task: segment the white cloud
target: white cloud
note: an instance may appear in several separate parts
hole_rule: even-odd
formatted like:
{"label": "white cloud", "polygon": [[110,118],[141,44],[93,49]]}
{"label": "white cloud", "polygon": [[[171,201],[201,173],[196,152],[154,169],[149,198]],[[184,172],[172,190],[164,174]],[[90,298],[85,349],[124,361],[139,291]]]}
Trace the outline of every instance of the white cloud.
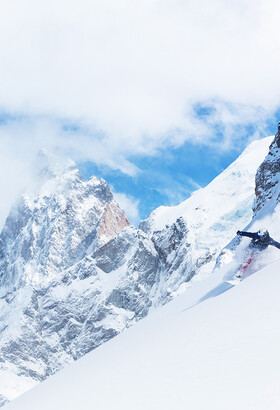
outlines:
{"label": "white cloud", "polygon": [[[1,35],[0,40],[1,65],[0,70],[1,85],[0,104],[3,108],[34,114],[52,115],[78,119],[106,133],[112,146],[124,144],[143,151],[147,149],[143,135],[149,136],[149,140],[158,145],[167,131],[178,128],[184,130],[186,138],[201,132],[198,128],[194,134],[191,112],[193,102],[215,98],[235,104],[244,104],[255,107],[262,106],[270,108],[279,102],[278,69],[278,50],[272,60],[274,67],[264,58],[267,54],[267,47],[273,52],[271,44],[272,31],[268,22],[276,6],[276,2],[270,2],[272,8],[262,7],[253,0],[226,1],[214,0],[210,2],[205,0],[146,0],[138,1],[124,0],[116,2],[112,0],[97,1],[51,0],[47,2],[12,0],[3,5],[0,18]],[[273,76],[266,78],[267,69]]]}
{"label": "white cloud", "polygon": [[127,217],[132,224],[137,225],[138,225],[139,221],[140,221],[139,208],[139,200],[138,200],[131,196],[123,193],[115,192],[113,191],[114,198],[116,201],[125,212]]}
{"label": "white cloud", "polygon": [[[188,139],[195,143],[216,144],[225,149],[235,146],[243,137],[243,128],[254,121],[256,125],[252,133],[257,136],[266,120],[280,104],[279,62],[278,3],[273,0],[260,1],[250,0],[187,0],[103,0],[64,0],[43,2],[36,0],[11,0],[2,4],[0,18],[0,106],[3,112],[25,115],[0,126],[0,171],[5,179],[9,174],[11,197],[14,187],[29,179],[28,164],[42,146],[60,151],[71,156],[76,160],[92,160],[133,176],[138,169],[129,159],[133,154],[151,155],[160,147],[178,146]],[[211,115],[200,119],[193,108],[199,102],[212,107]],[[75,132],[62,130],[61,121],[69,121],[82,126]],[[0,193],[6,192],[6,181],[0,182]],[[222,131],[219,140],[215,139],[217,126]]]}

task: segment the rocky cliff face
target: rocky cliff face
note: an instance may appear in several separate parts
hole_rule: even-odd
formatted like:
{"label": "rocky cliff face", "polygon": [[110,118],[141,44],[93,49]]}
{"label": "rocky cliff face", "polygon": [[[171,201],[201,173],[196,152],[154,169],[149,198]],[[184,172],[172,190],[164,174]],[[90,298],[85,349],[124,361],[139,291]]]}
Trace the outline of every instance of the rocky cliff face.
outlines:
{"label": "rocky cliff face", "polygon": [[207,187],[194,193],[191,198],[176,207],[160,207],[140,224],[140,229],[130,227],[124,213],[115,202],[106,182],[93,177],[87,182],[83,181],[73,163],[61,168],[56,166],[44,171],[44,182],[36,194],[26,194],[11,211],[0,237],[0,377],[7,382],[0,386],[1,403],[11,399],[58,370],[121,332],[149,313],[150,309],[163,304],[189,287],[193,280],[198,280],[211,273],[221,249],[232,239],[237,229],[247,224],[252,216],[252,205],[254,198],[254,178],[257,167],[263,160],[270,141],[264,140],[251,145],[238,160]]}
{"label": "rocky cliff face", "polygon": [[[35,381],[42,380],[75,358],[116,334],[126,325],[120,323],[117,331],[111,328],[101,329],[83,350],[78,341],[72,346],[72,341],[79,335],[82,344],[89,327],[88,323],[94,317],[100,320],[96,299],[99,293],[98,286],[92,285],[97,279],[95,266],[87,267],[88,261],[87,256],[116,236],[129,223],[124,213],[115,201],[106,182],[93,177],[87,182],[83,181],[75,165],[71,161],[61,166],[52,166],[41,170],[41,184],[38,192],[25,194],[11,211],[0,236],[0,323],[0,367],[2,375],[8,374],[14,376],[11,385],[12,392],[3,390],[3,403],[6,397],[11,398],[16,390],[20,392]],[[83,260],[83,272],[79,264]]]}
{"label": "rocky cliff face", "polygon": [[272,199],[279,203],[279,194],[280,188],[279,184],[280,166],[280,122],[278,125],[278,131],[274,139],[269,148],[269,152],[268,154],[260,166],[256,174],[256,185],[255,189],[256,197],[254,205],[254,214],[261,210],[265,203]]}
{"label": "rocky cliff face", "polygon": [[41,187],[38,194],[25,194],[10,212],[0,238],[0,286],[9,286],[21,287],[23,283],[32,284],[46,282],[56,277],[59,272],[68,268],[91,252],[117,235],[124,227],[130,225],[124,214],[115,201],[106,182],[93,177],[87,182],[83,181],[76,167],[71,163],[64,167],[55,167],[48,171],[48,176]]}

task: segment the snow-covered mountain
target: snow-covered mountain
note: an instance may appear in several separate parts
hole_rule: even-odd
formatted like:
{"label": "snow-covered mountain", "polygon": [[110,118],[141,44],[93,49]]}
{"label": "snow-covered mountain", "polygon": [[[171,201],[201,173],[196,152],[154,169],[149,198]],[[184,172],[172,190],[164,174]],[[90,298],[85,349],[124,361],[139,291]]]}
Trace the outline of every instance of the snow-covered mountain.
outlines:
{"label": "snow-covered mountain", "polygon": [[70,267],[118,234],[124,227],[130,225],[124,213],[113,199],[113,196],[106,182],[93,177],[87,182],[83,181],[75,164],[69,161],[66,165],[54,165],[43,170],[42,184],[38,193],[23,195],[20,201],[14,206],[9,215],[0,236],[0,270],[1,286],[14,286],[19,287],[25,284],[29,284],[47,282],[56,277],[58,273]]}
{"label": "snow-covered mountain", "polygon": [[106,182],[93,177],[87,183],[82,180],[73,162],[66,165],[43,168],[43,181],[37,193],[24,195],[11,211],[0,237],[0,281],[1,285],[0,302],[0,391],[3,403],[15,397],[32,386],[111,338],[144,317],[156,307],[164,304],[202,279],[207,278],[217,264],[221,251],[235,235],[236,230],[249,224],[253,214],[252,209],[254,201],[255,173],[267,154],[272,137],[252,143],[236,161],[207,187],[196,192],[187,200],[176,207],[160,207],[141,223],[139,229],[129,226],[124,213],[115,202]]}
{"label": "snow-covered mountain", "polygon": [[165,298],[170,287],[178,294],[186,289],[189,285],[189,280],[196,274],[195,280],[199,280],[211,273],[216,264],[217,258],[220,252],[236,234],[236,230],[247,225],[253,216],[252,207],[255,197],[254,191],[255,187],[255,175],[257,170],[268,150],[268,146],[272,141],[272,136],[259,141],[253,142],[238,159],[216,178],[205,188],[197,191],[188,199],[176,207],[161,207],[152,212],[148,219],[140,224],[141,228],[151,236],[157,250],[163,256],[164,264],[164,280],[159,294]]}
{"label": "snow-covered mountain", "polygon": [[[87,182],[83,181],[74,163],[68,160],[63,166],[54,164],[40,168],[41,184],[38,192],[25,194],[12,209],[0,236],[0,323],[1,339],[0,343],[1,377],[0,394],[8,399],[59,369],[74,358],[79,347],[72,353],[69,341],[79,333],[94,306],[98,291],[97,287],[86,285],[88,281],[82,281],[77,263],[82,260],[87,260],[87,256],[118,234],[123,228],[129,225],[124,213],[115,201],[106,182],[93,177]],[[59,284],[65,284],[64,301],[59,292]],[[94,276],[95,270],[89,272],[83,271],[83,279],[90,275]],[[73,281],[78,285],[71,287]],[[90,343],[86,349],[93,348]],[[74,265],[78,269],[71,270]],[[78,275],[80,280],[75,281]]]}
{"label": "snow-covered mountain", "polygon": [[[223,280],[230,271],[234,272],[240,256],[248,246],[249,238],[235,238],[217,255],[214,251],[216,261],[213,272],[202,280],[193,281],[184,294],[150,315],[132,328],[95,350],[8,405],[6,410],[44,410],[77,409],[90,410],[94,406],[100,410],[161,409],[213,409],[217,410],[280,409],[280,363],[279,348],[280,340],[279,325],[280,303],[279,295],[280,279],[279,250],[272,247],[265,250],[249,276],[234,288]],[[246,227],[253,231],[264,225],[279,241],[280,206],[278,188],[279,172],[274,170],[279,158],[278,150],[274,150],[280,131],[269,148],[269,154],[259,168],[256,177],[256,198],[254,204],[254,218]],[[166,248],[157,246],[158,237],[166,235],[165,247],[174,242],[174,247],[169,249],[170,254],[184,245],[184,236],[190,233],[183,223],[194,210],[192,206],[184,213],[190,202],[204,199],[200,191],[179,207],[158,209],[141,225],[153,242],[158,255],[156,266],[166,261],[167,273],[169,267],[167,253],[162,253]],[[133,228],[127,228],[97,251],[95,255],[97,262],[105,272],[119,272],[124,263],[119,251],[111,258],[112,244],[118,241],[119,249],[125,248],[131,259],[124,259],[132,261],[135,256],[132,240],[140,232]],[[257,152],[256,142],[241,158],[240,167],[242,162],[250,168]],[[217,181],[223,186],[221,176],[203,191],[213,193],[213,202],[219,203],[220,190],[214,195]],[[239,160],[223,174],[224,181],[229,180],[226,176],[239,174],[238,164]],[[212,211],[204,221],[209,223],[210,236],[217,231],[211,227],[216,220],[211,219]],[[228,212],[230,228],[234,221],[241,222],[236,213]],[[172,242],[169,227],[174,226],[173,237],[178,240]],[[201,233],[197,240],[203,235],[203,224],[197,227]],[[224,198],[227,211],[231,202]],[[164,218],[170,225],[164,228]],[[126,241],[127,231],[132,236]],[[223,258],[230,253],[232,258]],[[234,201],[239,192],[232,196]],[[206,263],[200,267],[205,270]],[[241,215],[245,215],[245,206]],[[191,244],[187,250],[192,251]]]}

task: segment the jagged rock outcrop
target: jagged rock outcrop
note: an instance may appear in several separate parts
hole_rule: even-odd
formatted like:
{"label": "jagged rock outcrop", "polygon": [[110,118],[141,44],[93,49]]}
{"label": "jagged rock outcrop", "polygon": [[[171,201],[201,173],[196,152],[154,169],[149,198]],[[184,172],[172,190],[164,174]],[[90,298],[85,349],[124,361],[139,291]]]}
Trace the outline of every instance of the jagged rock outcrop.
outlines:
{"label": "jagged rock outcrop", "polygon": [[255,180],[256,184],[255,189],[256,198],[255,200],[253,209],[255,215],[263,207],[266,202],[272,199],[279,202],[279,196],[280,188],[279,184],[280,166],[280,122],[278,125],[278,131],[274,139],[269,148],[269,152],[268,154],[258,169]]}
{"label": "jagged rock outcrop", "polygon": [[[103,327],[95,331],[89,326],[90,321],[99,322],[101,306],[96,299],[101,291],[94,285],[97,273],[94,264],[88,266],[87,256],[113,238],[125,227],[130,225],[124,213],[115,201],[107,183],[94,177],[85,183],[73,162],[68,160],[67,164],[44,166],[40,172],[41,185],[38,191],[26,193],[11,210],[0,236],[0,367],[2,374],[10,371],[14,374],[39,382],[74,359],[116,334],[126,326],[125,319],[118,318],[118,329]],[[84,343],[87,333],[91,333],[90,342]],[[80,267],[79,261],[83,261],[83,271]],[[3,394],[3,404],[6,399]],[[81,347],[83,342],[86,348]]]}
{"label": "jagged rock outcrop", "polygon": [[124,228],[129,225],[129,222],[125,215],[124,211],[121,209],[115,201],[110,201],[106,206],[103,216],[99,225],[98,232],[97,236],[99,245],[104,244],[117,235]]}
{"label": "jagged rock outcrop", "polygon": [[9,402],[8,401],[3,395],[0,395],[0,407]]}
{"label": "jagged rock outcrop", "polygon": [[0,281],[1,287],[5,285],[19,287],[24,283],[40,283],[51,280],[60,272],[68,268],[117,235],[129,223],[123,211],[114,200],[108,185],[104,180],[93,177],[88,181],[84,183],[75,164],[71,163],[64,167],[53,167],[48,171],[46,179],[40,189],[39,194],[27,194],[22,197],[18,204],[11,210],[0,236]]}

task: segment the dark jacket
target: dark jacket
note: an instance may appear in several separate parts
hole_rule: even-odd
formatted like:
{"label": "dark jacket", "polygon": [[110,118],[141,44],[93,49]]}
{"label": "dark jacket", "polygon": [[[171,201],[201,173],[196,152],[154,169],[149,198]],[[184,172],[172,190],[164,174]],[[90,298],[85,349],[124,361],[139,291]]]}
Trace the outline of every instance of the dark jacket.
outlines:
{"label": "dark jacket", "polygon": [[279,243],[271,238],[269,235],[263,238],[260,238],[257,232],[255,233],[239,231],[236,233],[241,236],[245,236],[251,238],[252,238],[252,240],[250,246],[252,248],[260,250],[264,250],[265,249],[270,245],[277,247],[279,250],[280,248],[280,243]]}

